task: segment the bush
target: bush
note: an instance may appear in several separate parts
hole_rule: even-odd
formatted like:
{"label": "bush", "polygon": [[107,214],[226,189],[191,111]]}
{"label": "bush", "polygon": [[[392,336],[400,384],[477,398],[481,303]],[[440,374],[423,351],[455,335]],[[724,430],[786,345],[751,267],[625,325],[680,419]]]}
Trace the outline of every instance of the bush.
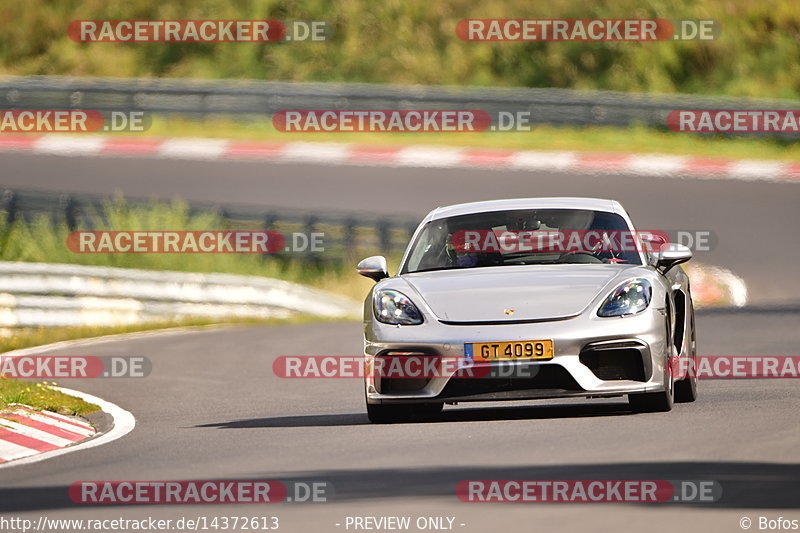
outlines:
{"label": "bush", "polygon": [[[52,74],[87,76],[231,78],[278,80],[578,88],[644,92],[720,94],[735,96],[800,98],[800,10],[792,0],[756,2],[740,0],[700,3],[689,0],[611,1],[554,0],[543,4],[520,0],[471,2],[466,0],[386,0],[380,3],[363,0],[341,0],[335,3],[313,0],[297,5],[290,1],[262,0],[234,4],[219,0],[177,0],[168,4],[141,0],[113,3],[96,0],[32,0],[7,4],[0,17],[0,71],[19,75]],[[477,43],[460,41],[454,27],[461,18],[493,18],[712,18],[722,23],[722,36],[714,42],[591,43]],[[259,44],[75,43],[65,35],[68,22],[77,19],[203,19],[238,19],[327,20],[336,26],[332,42]]]}

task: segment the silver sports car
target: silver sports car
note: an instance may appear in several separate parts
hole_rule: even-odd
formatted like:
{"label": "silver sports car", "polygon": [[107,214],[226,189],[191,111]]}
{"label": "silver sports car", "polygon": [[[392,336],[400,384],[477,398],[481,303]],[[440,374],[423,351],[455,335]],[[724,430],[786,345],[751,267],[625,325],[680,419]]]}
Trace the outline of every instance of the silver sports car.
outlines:
{"label": "silver sports car", "polygon": [[357,265],[358,272],[377,281],[364,305],[365,391],[368,416],[372,422],[394,422],[417,414],[434,415],[447,403],[581,397],[606,398],[626,395],[634,411],[670,411],[674,402],[693,402],[697,394],[697,379],[687,370],[695,361],[694,315],[688,278],[679,265],[693,256],[687,247],[666,243],[661,235],[636,233],[628,215],[617,201],[586,198],[535,198],[486,201],[437,208],[427,215],[416,230],[403,257],[397,275],[390,278],[384,256],[369,257]]}

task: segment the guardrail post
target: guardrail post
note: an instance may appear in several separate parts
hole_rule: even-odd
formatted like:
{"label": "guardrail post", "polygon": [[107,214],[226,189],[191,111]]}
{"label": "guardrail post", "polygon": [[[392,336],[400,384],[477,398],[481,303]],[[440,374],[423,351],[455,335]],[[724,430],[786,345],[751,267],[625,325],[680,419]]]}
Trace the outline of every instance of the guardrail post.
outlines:
{"label": "guardrail post", "polygon": [[303,261],[309,264],[313,264],[315,266],[320,266],[321,261],[318,255],[311,251],[310,244],[311,234],[316,231],[316,225],[319,220],[314,214],[307,217],[305,225],[305,232],[308,239],[308,247],[303,254]]}
{"label": "guardrail post", "polygon": [[[273,213],[267,213],[264,217],[263,226],[263,230],[267,232],[272,232],[278,219],[277,215]],[[272,254],[266,252],[260,255],[264,261],[269,258]]]}
{"label": "guardrail post", "polygon": [[6,213],[6,222],[9,226],[15,221],[17,212],[17,195],[11,190],[4,190],[2,197],[2,208]]}
{"label": "guardrail post", "polygon": [[347,218],[344,223],[344,238],[345,256],[347,260],[354,257],[357,251],[357,243],[356,239],[357,229],[357,221],[352,218]]}
{"label": "guardrail post", "polygon": [[76,229],[79,205],[72,195],[66,195],[61,197],[64,208],[65,219],[67,226],[71,231]]}
{"label": "guardrail post", "polygon": [[267,213],[264,217],[264,231],[274,231],[275,224],[279,217],[274,213]]}
{"label": "guardrail post", "polygon": [[387,253],[391,251],[391,223],[386,220],[379,221],[377,226],[379,241],[379,245],[382,252]]}

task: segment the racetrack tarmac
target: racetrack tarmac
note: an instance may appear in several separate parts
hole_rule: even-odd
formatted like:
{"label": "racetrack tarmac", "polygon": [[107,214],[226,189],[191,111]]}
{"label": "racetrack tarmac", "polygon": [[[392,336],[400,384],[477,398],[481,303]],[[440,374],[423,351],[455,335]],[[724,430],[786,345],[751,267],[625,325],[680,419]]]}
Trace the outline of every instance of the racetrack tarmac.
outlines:
{"label": "racetrack tarmac", "polygon": [[[279,516],[284,531],[335,531],[346,515],[389,514],[455,516],[462,531],[484,531],[490,526],[528,532],[530,520],[546,520],[546,530],[579,527],[597,531],[612,527],[620,531],[655,530],[734,531],[741,516],[800,515],[800,459],[796,379],[701,381],[701,397],[695,404],[679,404],[667,414],[631,414],[622,399],[460,405],[448,408],[436,419],[392,425],[370,425],[365,417],[360,383],[355,379],[279,379],[272,374],[271,362],[279,355],[358,355],[361,344],[357,322],[269,327],[239,327],[121,340],[80,348],[80,353],[90,355],[145,355],[153,361],[153,374],[141,379],[70,381],[69,386],[111,400],[136,414],[138,426],[127,437],[99,448],[38,463],[0,470],[0,507],[4,513],[36,519],[40,516],[79,518],[241,514]],[[335,487],[330,503],[320,504],[237,505],[141,506],[77,506],[68,499],[67,486],[79,480],[210,480],[326,481]],[[461,503],[454,494],[457,482],[468,479],[630,479],[717,480],[724,490],[720,502],[704,504],[501,504]],[[799,309],[777,312],[715,311],[698,314],[699,353],[749,355],[792,353],[800,338],[796,327]]]}

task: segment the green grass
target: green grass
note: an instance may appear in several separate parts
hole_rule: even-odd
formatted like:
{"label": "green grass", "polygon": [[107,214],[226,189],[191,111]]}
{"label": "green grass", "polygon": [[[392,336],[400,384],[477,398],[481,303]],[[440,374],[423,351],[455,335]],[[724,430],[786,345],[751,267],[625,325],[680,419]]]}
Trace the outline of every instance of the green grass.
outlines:
{"label": "green grass", "polygon": [[789,161],[800,161],[800,142],[784,141],[774,138],[757,138],[742,136],[704,136],[655,130],[641,126],[626,128],[604,127],[568,127],[540,126],[529,132],[437,133],[288,133],[275,130],[269,118],[239,122],[227,119],[216,119],[204,121],[191,121],[178,118],[154,117],[152,126],[145,135],[159,137],[203,137],[250,141],[283,142],[330,142],[405,146],[418,144],[493,149],[528,150],[561,150],[590,152],[654,153],[710,157],[769,159]]}
{"label": "green grass", "polygon": [[21,381],[0,376],[0,410],[12,403],[18,403],[27,405],[37,410],[45,410],[67,415],[75,415],[88,414],[100,410],[100,408],[79,398],[67,395],[53,388],[56,382],[41,382]]}

